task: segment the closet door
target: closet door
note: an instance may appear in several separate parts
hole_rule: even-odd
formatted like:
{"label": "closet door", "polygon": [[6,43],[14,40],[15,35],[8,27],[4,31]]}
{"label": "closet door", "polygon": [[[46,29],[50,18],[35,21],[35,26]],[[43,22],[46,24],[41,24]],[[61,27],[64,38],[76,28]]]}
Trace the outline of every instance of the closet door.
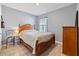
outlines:
{"label": "closet door", "polygon": [[77,54],[77,28],[75,27],[63,27],[63,53],[67,55],[74,56],[78,55]]}

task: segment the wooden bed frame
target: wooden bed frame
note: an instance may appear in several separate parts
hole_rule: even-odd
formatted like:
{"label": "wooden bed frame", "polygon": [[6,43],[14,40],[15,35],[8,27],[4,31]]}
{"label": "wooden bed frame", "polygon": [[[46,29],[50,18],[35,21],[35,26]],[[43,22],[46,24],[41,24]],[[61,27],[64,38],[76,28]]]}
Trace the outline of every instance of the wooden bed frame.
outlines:
{"label": "wooden bed frame", "polygon": [[[52,37],[53,38],[51,38],[47,41],[41,43],[37,43],[40,41],[38,39],[36,42],[36,47],[35,50],[36,48],[35,55],[39,56],[40,55],[44,52],[53,44],[55,44],[55,34],[53,34]],[[28,30],[32,29],[32,25],[28,24],[24,24],[26,25],[19,25],[19,33],[24,30]],[[33,50],[33,48],[29,45],[26,43],[20,38],[20,43],[22,44],[26,47],[32,52]]]}

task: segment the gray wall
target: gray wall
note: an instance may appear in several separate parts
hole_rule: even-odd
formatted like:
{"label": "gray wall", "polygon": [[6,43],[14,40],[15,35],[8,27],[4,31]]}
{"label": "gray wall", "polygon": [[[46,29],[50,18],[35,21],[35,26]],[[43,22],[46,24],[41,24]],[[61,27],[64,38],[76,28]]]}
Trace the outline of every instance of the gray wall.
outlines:
{"label": "gray wall", "polygon": [[0,52],[1,50],[1,2],[0,4]]}
{"label": "gray wall", "polygon": [[[1,28],[1,2],[0,4],[0,28]],[[0,29],[0,33],[1,33],[1,29]]]}
{"label": "gray wall", "polygon": [[75,24],[75,16],[76,8],[76,4],[72,4],[72,5],[59,9],[55,11],[53,11],[49,13],[43,14],[45,15],[41,15],[40,14],[39,19],[45,16],[49,17],[48,18],[48,31],[54,33],[55,33],[56,37],[56,41],[62,41],[63,36],[62,32],[63,34],[63,26],[74,26]]}
{"label": "gray wall", "polygon": [[2,13],[3,19],[5,23],[4,22],[6,28],[7,27],[16,27],[20,24],[21,24],[32,23],[30,24],[34,23],[35,25],[36,16],[23,12],[22,12],[18,10],[7,7],[2,5]]}
{"label": "gray wall", "polygon": [[78,13],[78,27],[79,25],[79,3],[77,3],[77,7]]}
{"label": "gray wall", "polygon": [[[2,14],[4,22],[4,24],[6,28],[9,27],[18,27],[19,24],[29,24],[27,23],[34,24],[35,26],[36,16],[23,12],[18,10],[7,7],[3,5],[1,6],[2,8]],[[3,43],[5,43],[6,35],[7,34],[2,34],[2,39]],[[4,32],[3,31],[3,33],[4,33]]]}

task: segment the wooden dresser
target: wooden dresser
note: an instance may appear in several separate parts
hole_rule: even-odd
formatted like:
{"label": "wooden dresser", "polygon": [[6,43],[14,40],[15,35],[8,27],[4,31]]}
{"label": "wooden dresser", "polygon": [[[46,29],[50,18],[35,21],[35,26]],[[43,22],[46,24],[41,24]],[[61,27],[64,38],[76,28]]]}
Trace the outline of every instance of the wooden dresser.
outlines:
{"label": "wooden dresser", "polygon": [[78,45],[79,47],[78,42],[78,34],[77,27],[73,26],[64,26],[63,29],[63,53],[67,55],[74,56],[75,56],[79,55],[78,50]]}

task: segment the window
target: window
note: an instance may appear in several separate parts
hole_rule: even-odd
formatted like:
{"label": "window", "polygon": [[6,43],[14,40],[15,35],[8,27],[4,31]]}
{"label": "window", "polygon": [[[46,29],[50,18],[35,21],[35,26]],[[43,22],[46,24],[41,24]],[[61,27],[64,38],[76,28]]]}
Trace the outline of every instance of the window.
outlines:
{"label": "window", "polygon": [[39,27],[39,31],[42,32],[47,32],[48,21],[48,17],[45,17],[40,19]]}

